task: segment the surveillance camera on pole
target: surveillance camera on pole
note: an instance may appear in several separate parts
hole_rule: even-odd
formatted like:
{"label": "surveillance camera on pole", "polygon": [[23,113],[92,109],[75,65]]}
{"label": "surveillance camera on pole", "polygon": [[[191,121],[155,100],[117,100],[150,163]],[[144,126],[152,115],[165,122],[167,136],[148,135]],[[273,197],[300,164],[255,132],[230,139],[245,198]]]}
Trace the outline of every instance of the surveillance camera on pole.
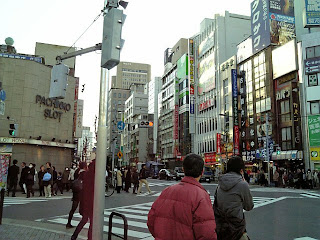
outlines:
{"label": "surveillance camera on pole", "polygon": [[109,70],[118,65],[120,61],[120,52],[123,46],[124,42],[121,38],[122,29],[126,16],[122,10],[110,6],[104,17],[103,32],[101,62],[101,67]]}

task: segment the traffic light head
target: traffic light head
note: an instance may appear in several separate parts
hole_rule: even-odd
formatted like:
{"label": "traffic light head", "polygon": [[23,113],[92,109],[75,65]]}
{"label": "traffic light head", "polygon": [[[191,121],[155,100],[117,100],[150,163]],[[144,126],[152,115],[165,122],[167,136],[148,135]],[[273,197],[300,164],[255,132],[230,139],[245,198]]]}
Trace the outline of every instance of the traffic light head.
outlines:
{"label": "traffic light head", "polygon": [[146,128],[153,127],[154,123],[151,121],[141,121],[139,125],[139,128]]}
{"label": "traffic light head", "polygon": [[9,135],[13,137],[17,136],[18,128],[18,124],[10,124],[9,127]]}
{"label": "traffic light head", "polygon": [[121,38],[122,28],[126,16],[123,11],[116,8],[111,8],[105,15],[104,17],[103,32],[101,61],[101,67],[104,68],[111,69],[119,64],[120,60],[120,52],[122,48],[124,42]]}

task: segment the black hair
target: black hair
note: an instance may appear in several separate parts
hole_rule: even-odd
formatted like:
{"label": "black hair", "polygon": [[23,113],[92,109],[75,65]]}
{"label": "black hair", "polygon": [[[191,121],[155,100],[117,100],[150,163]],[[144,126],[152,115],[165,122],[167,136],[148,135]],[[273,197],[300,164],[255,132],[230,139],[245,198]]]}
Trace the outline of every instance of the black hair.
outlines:
{"label": "black hair", "polygon": [[14,159],[13,162],[13,164],[17,164],[18,162],[18,160]]}
{"label": "black hair", "polygon": [[244,162],[241,157],[237,156],[234,156],[230,158],[227,163],[227,172],[226,170],[227,174],[229,172],[234,172],[240,174],[240,171],[243,170],[244,170],[245,166]]}
{"label": "black hair", "polygon": [[204,162],[201,156],[196,154],[188,154],[185,158],[183,162],[183,165],[185,176],[189,176],[195,178],[197,178],[202,175],[204,164]]}
{"label": "black hair", "polygon": [[26,166],[26,162],[22,162],[23,165]]}
{"label": "black hair", "polygon": [[85,168],[87,165],[87,163],[85,162],[80,162],[79,165],[80,170],[81,169],[85,169]]}
{"label": "black hair", "polygon": [[49,166],[50,168],[51,166],[51,162],[47,162],[47,163]]}

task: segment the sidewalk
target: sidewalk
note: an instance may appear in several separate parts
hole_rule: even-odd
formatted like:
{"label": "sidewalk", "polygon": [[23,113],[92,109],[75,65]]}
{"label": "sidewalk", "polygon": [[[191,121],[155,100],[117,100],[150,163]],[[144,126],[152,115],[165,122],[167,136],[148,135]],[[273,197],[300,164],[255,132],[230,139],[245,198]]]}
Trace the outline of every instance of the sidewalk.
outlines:
{"label": "sidewalk", "polygon": [[[64,225],[60,225],[40,222],[21,220],[12,219],[4,218],[2,221],[2,225],[0,225],[0,240],[16,240],[20,239],[27,240],[70,240],[72,235],[75,228],[71,229],[66,229]],[[82,240],[87,240],[87,230],[83,229],[77,239]],[[108,239],[107,234],[104,234],[103,239]],[[120,239],[112,236],[112,240],[118,240]]]}

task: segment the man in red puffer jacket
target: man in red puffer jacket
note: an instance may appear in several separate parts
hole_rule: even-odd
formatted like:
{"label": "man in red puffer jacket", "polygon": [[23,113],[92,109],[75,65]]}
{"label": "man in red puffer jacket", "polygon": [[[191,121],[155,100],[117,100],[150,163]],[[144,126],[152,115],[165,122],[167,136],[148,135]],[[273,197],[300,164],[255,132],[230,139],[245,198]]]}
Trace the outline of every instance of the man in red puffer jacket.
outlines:
{"label": "man in red puffer jacket", "polygon": [[215,220],[210,198],[207,192],[199,182],[199,180],[203,172],[204,161],[199,155],[193,154],[188,154],[183,162],[183,165],[185,176],[180,183],[165,189],[153,204],[148,216],[148,220],[147,224],[150,232],[156,240],[216,240],[217,238],[215,230],[216,227]]}

